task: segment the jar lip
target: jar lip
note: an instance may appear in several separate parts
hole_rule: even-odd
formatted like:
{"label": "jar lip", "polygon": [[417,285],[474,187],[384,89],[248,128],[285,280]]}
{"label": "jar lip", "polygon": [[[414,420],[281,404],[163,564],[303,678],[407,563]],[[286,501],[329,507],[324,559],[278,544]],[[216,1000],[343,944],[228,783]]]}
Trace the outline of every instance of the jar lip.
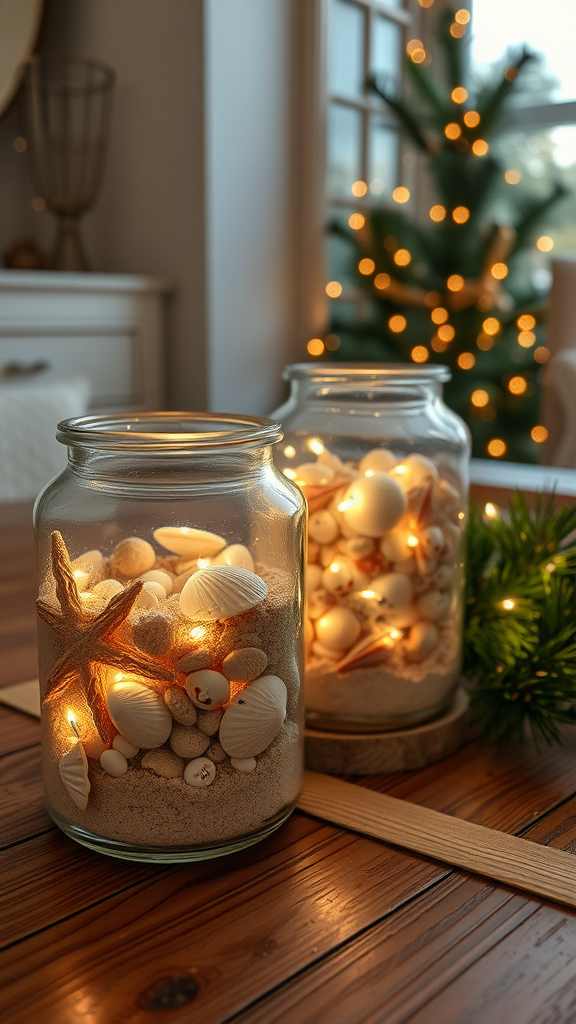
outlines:
{"label": "jar lip", "polygon": [[139,452],[148,451],[215,451],[233,448],[256,448],[274,444],[284,436],[281,424],[266,418],[247,415],[189,411],[119,413],[76,417],[63,420],[58,425],[56,439],[66,445],[98,449]]}
{"label": "jar lip", "polygon": [[402,384],[407,383],[443,383],[451,379],[451,372],[448,366],[441,364],[426,366],[414,366],[410,364],[394,363],[304,363],[291,364],[285,367],[283,374],[284,380],[297,380],[306,379],[324,382],[341,382],[348,377],[353,381],[365,380],[383,384],[388,383]]}

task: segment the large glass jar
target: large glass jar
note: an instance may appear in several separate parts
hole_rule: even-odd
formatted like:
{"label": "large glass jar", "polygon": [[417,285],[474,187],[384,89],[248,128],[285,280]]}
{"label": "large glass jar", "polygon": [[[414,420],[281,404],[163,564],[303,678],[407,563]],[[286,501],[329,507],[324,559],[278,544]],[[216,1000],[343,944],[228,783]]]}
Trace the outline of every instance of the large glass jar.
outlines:
{"label": "large glass jar", "polygon": [[309,725],[343,731],[377,731],[406,727],[437,716],[449,705],[461,668],[463,572],[461,543],[467,515],[469,440],[465,424],[442,402],[442,383],[450,378],[444,366],[321,364],[290,365],[284,372],[292,387],[288,402],[272,415],[282,422],[286,437],[275,453],[278,466],[305,493],[309,507],[306,582],[306,714]]}
{"label": "large glass jar", "polygon": [[45,793],[49,813],[66,834],[90,848],[125,859],[168,862],[204,859],[244,848],[271,834],[290,815],[298,795],[303,764],[301,734],[301,603],[305,505],[300,492],[274,466],[271,447],[282,438],[280,425],[260,418],[196,413],[146,413],[77,418],[60,423],[58,439],[69,447],[69,467],[40,494],[35,510],[39,601],[39,644]]}

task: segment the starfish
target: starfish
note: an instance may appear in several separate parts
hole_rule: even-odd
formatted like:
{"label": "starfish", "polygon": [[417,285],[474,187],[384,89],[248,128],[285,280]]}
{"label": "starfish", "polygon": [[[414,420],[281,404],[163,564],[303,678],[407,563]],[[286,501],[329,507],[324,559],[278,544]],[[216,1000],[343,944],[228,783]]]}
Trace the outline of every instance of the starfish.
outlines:
{"label": "starfish", "polygon": [[38,614],[54,632],[58,646],[63,652],[52,669],[46,681],[45,700],[51,702],[62,695],[72,678],[79,679],[83,687],[95,724],[102,739],[107,743],[112,738],[113,730],[107,707],[100,665],[105,665],[153,679],[173,680],[173,673],[134,648],[124,639],[112,639],[111,635],[125,622],[142,589],[143,583],[138,581],[111,599],[104,610],[96,616],[86,611],[80,598],[67,548],[60,533],[55,531],[51,534],[52,566],[60,612],[39,598],[37,602]]}

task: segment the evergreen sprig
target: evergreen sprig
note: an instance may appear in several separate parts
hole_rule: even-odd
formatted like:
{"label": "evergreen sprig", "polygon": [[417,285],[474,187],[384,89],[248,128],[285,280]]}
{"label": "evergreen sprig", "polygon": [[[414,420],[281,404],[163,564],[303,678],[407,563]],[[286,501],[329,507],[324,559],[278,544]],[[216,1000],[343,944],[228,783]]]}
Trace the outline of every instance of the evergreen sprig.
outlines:
{"label": "evergreen sprig", "polygon": [[467,534],[467,567],[465,646],[465,670],[473,684],[471,703],[483,738],[502,746],[511,742],[522,743],[528,732],[536,742],[561,742],[560,724],[576,722],[576,564],[576,506],[554,508],[553,494],[537,494],[533,509],[519,492],[511,498],[508,515],[490,518],[473,506]]}

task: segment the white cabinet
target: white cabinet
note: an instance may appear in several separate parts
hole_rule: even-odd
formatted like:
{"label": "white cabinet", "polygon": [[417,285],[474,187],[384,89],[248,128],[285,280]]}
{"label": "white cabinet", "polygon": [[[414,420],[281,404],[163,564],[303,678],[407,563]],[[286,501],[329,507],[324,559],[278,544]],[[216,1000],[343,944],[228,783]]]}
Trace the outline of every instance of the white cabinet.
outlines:
{"label": "white cabinet", "polygon": [[163,279],[131,275],[1,270],[0,275],[0,379],[11,379],[38,364],[46,368],[37,370],[37,380],[82,376],[89,379],[92,391],[91,408],[101,410],[160,409],[164,404],[165,343],[165,301],[172,287]]}

